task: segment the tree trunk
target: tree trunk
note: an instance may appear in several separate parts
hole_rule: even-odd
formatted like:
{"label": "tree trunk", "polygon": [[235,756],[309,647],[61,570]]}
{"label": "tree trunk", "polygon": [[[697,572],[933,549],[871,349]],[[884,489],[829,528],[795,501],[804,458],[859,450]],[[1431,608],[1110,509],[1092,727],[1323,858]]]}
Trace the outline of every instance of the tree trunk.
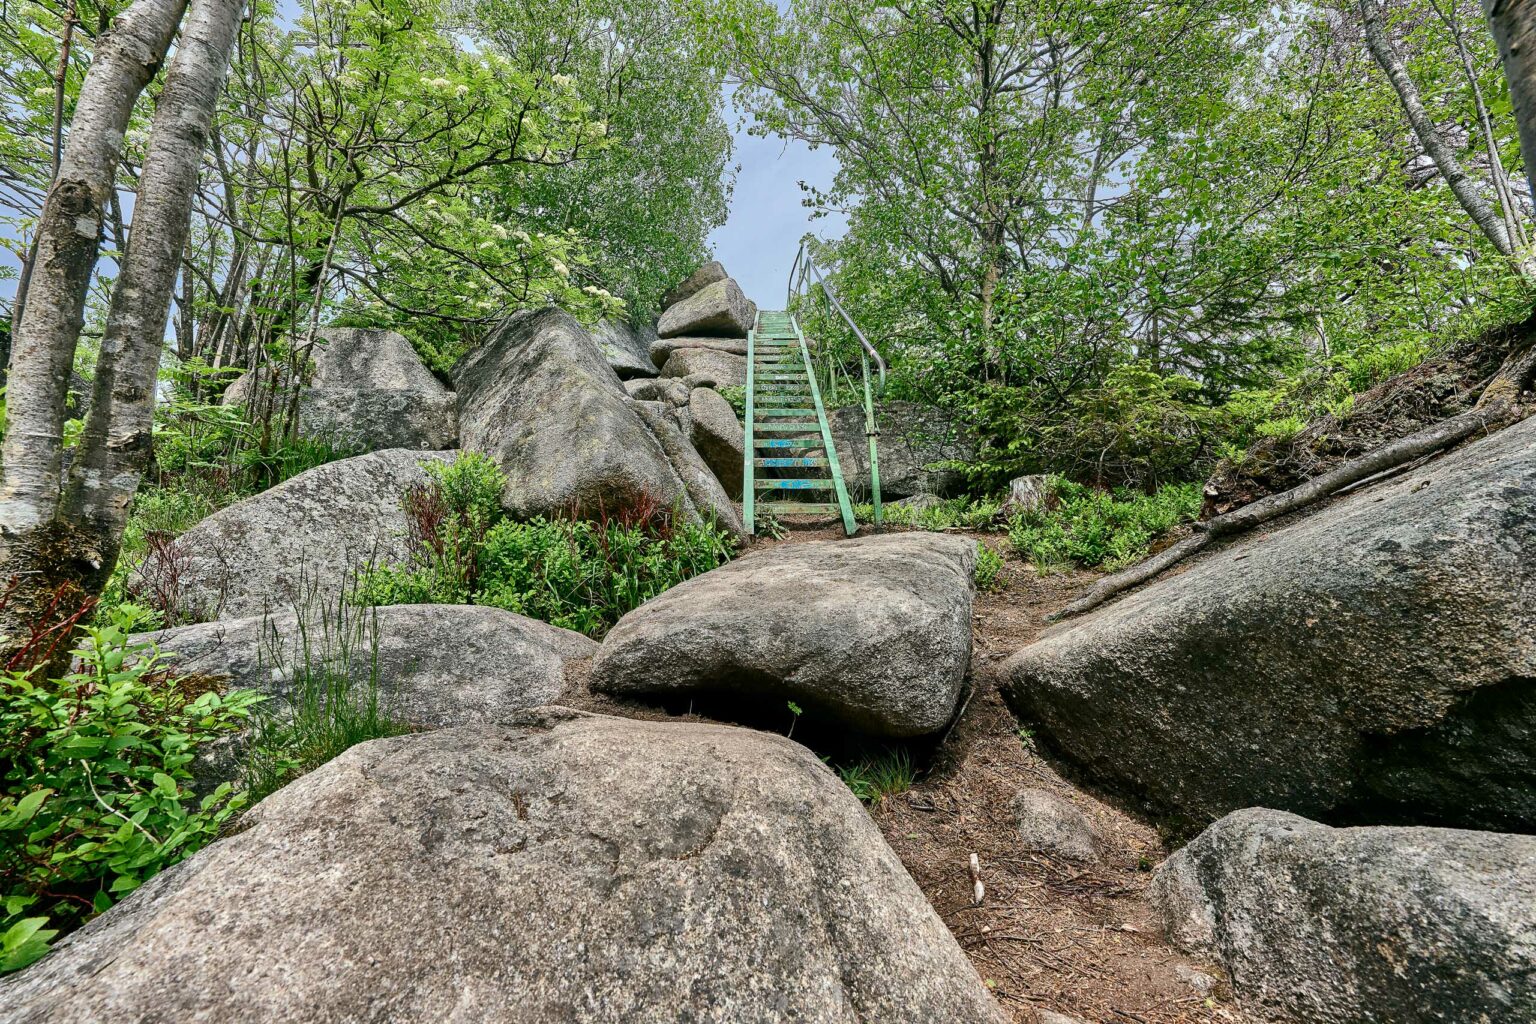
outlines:
{"label": "tree trunk", "polygon": [[58,502],[64,394],[83,318],[84,306],[128,119],[137,97],[156,73],[184,11],[180,0],[137,0],[114,21],[111,31],[101,40],[82,88],[58,174],[45,201],[38,228],[39,250],[28,291],[33,297],[16,326],[8,398],[8,427],[3,450],[4,481],[0,486],[0,525],[6,532],[38,524],[51,515]]}
{"label": "tree trunk", "polygon": [[1536,200],[1536,7],[1525,0],[1482,0],[1497,45],[1510,90],[1513,108],[1516,115],[1527,177],[1531,184],[1533,200]]}
{"label": "tree trunk", "polygon": [[10,595],[0,611],[0,636],[19,636],[28,621],[51,604],[48,596],[74,577],[81,566],[99,565],[101,556],[55,522],[60,500],[63,428],[68,379],[84,317],[84,307],[97,256],[105,216],[115,194],[115,177],[128,120],[138,96],[156,74],[184,12],[184,0],[134,0],[99,41],[81,90],[57,175],[47,194],[37,230],[38,250],[28,286],[28,301],[15,327],[8,390],[8,425],[0,455],[0,574]]}
{"label": "tree trunk", "polygon": [[1475,182],[1468,176],[1424,107],[1421,96],[1387,35],[1376,0],[1359,0],[1365,35],[1371,53],[1386,74],[1395,90],[1415,134],[1462,207],[1499,253],[1517,260],[1519,272],[1528,279],[1536,277],[1536,266],[1531,263],[1530,254],[1518,253],[1501,217],[1481,195]]}
{"label": "tree trunk", "polygon": [[[152,429],[156,381],[172,299],[183,260],[194,193],[217,102],[221,93],[245,0],[193,0],[157,105],[121,273],[114,288],[93,385],[92,402],[71,475],[63,513],[77,522],[104,556],[104,573],[115,563],[131,500],[152,455]],[[87,588],[94,592],[105,582],[104,578]]]}

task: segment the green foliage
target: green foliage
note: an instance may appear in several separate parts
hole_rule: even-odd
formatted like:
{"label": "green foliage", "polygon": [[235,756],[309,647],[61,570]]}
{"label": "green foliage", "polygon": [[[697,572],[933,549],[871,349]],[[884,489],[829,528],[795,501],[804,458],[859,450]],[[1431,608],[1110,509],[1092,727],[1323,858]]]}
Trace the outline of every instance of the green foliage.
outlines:
{"label": "green foliage", "polygon": [[[848,218],[844,237],[812,246],[847,309],[892,363],[889,396],[944,405],[981,434],[981,455],[969,469],[976,490],[994,492],[1019,473],[1056,472],[1082,482],[1147,489],[1202,478],[1217,460],[1326,411],[1347,411],[1349,397],[1457,341],[1528,315],[1532,290],[1431,172],[1404,165],[1420,149],[1393,88],[1360,41],[1359,7],[1349,4],[1286,6],[1231,0],[1120,12],[1089,0],[1054,5],[984,4],[958,16],[947,9],[892,10],[866,0],[798,0],[778,5],[729,0],[714,7],[744,82],[737,99],[757,116],[756,131],[817,140],[835,149],[839,169],[830,187],[808,189],[807,206]],[[1521,158],[1499,59],[1476,5],[1408,2],[1391,12],[1391,31],[1436,123],[1474,126],[1450,137],[1459,162],[1497,205],[1494,167],[1518,179]],[[812,300],[798,311],[829,377],[857,377],[857,349],[842,319]],[[1506,213],[1522,235],[1532,233],[1524,203]],[[1488,153],[1478,96],[1486,100],[1496,152]]]}
{"label": "green foliage", "polygon": [[916,772],[911,757],[904,748],[892,748],[865,758],[853,764],[836,768],[839,776],[861,802],[877,806],[887,798],[909,791],[915,780]]}
{"label": "green foliage", "polygon": [[266,703],[256,712],[241,769],[244,794],[252,805],[299,777],[324,764],[360,742],[403,734],[409,730],[381,700],[379,682],[379,627],[375,610],[356,608],[343,597],[317,610],[301,606],[296,617],[298,633],[295,650],[264,649],[263,660],[281,668],[290,681],[282,696]]}
{"label": "green foliage", "polygon": [[746,390],[744,386],[725,385],[719,386],[715,389],[731,406],[740,420],[745,420],[745,414]]}
{"label": "green foliage", "polygon": [[1006,581],[1003,577],[1004,560],[1000,553],[986,543],[979,543],[975,571],[976,584],[981,590],[990,591],[1003,589],[1006,585]]}
{"label": "green foliage", "polygon": [[1120,568],[1144,558],[1152,542],[1178,524],[1196,519],[1202,504],[1202,487],[1195,483],[1166,485],[1150,496],[1120,488],[1108,493],[1059,479],[1052,480],[1052,496],[1045,506],[1014,517],[1009,526],[1009,542],[1016,552],[1043,572],[1067,566]]}
{"label": "green foliage", "polygon": [[[882,505],[882,521],[884,525],[906,527],[937,532],[953,529],[978,530],[995,529],[1003,504],[1000,500],[959,497],[912,503],[891,503]],[[863,523],[873,523],[873,503],[861,503],[854,506],[856,520]]]}
{"label": "green foliage", "polygon": [[409,564],[376,566],[360,574],[355,600],[365,604],[438,603],[474,603],[499,607],[593,636],[601,636],[622,615],[680,582],[725,563],[733,554],[731,535],[711,524],[678,523],[662,509],[635,509],[594,521],[537,518],[523,523],[503,518],[498,500],[505,477],[485,456],[465,452],[449,467],[434,471],[427,487],[407,494],[403,505],[413,525],[415,552]]}
{"label": "green foliage", "polygon": [[200,798],[193,794],[190,766],[198,746],[241,727],[262,697],[246,690],[221,695],[204,680],[165,672],[154,644],[129,641],[129,634],[143,623],[142,611],[121,607],[106,623],[89,627],[77,655],[81,668],[54,679],[37,679],[37,672],[9,672],[0,683],[0,853],[0,953],[6,970],[24,966],[43,953],[52,937],[107,909],[157,872],[185,858],[215,837],[221,825],[245,804],[226,782]]}

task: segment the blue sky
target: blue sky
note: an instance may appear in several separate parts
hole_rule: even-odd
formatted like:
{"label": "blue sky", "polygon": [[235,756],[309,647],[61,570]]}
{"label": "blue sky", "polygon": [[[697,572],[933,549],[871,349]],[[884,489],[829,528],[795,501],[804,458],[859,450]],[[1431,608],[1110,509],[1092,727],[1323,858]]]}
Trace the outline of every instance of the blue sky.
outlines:
{"label": "blue sky", "polygon": [[759,138],[748,135],[744,124],[736,126],[733,166],[739,166],[728,221],[711,234],[709,241],[717,257],[751,299],[767,310],[783,307],[787,278],[802,236],[810,230],[819,238],[835,238],[842,234],[847,224],[839,214],[812,221],[810,210],[802,206],[801,180],[822,187],[830,185],[838,165],[831,149],[823,147],[813,151],[805,144],[776,137]]}

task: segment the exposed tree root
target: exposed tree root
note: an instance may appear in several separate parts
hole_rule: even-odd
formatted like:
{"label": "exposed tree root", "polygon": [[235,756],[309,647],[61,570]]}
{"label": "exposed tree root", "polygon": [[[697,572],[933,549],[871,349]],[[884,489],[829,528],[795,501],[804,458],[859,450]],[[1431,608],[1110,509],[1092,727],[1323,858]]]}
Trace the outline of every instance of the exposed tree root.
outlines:
{"label": "exposed tree root", "polygon": [[1536,344],[1512,353],[1486,387],[1473,410],[1444,420],[1386,445],[1294,487],[1196,525],[1195,534],[1152,557],[1098,582],[1077,600],[1049,618],[1054,621],[1082,614],[1123,592],[1157,576],[1207,546],[1213,539],[1238,534],[1313,504],[1355,484],[1439,452],[1480,433],[1495,431],[1521,419],[1527,413],[1518,400],[1527,392],[1536,373]]}

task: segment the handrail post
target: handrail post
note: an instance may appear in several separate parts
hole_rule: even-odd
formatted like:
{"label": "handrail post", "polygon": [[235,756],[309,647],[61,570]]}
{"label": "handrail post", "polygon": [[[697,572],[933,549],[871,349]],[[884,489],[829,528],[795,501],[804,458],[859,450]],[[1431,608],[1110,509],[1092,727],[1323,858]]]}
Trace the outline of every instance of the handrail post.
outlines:
{"label": "handrail post", "polygon": [[877,438],[879,433],[875,418],[870,378],[868,355],[861,352],[863,379],[865,414],[865,430],[868,444],[873,512],[873,522],[877,527],[882,524],[883,518],[880,482],[878,465]]}
{"label": "handrail post", "polygon": [[747,334],[747,353],[744,440],[743,493],[743,516],[748,535],[755,535],[755,494],[754,383],[754,369],[755,325]]}

